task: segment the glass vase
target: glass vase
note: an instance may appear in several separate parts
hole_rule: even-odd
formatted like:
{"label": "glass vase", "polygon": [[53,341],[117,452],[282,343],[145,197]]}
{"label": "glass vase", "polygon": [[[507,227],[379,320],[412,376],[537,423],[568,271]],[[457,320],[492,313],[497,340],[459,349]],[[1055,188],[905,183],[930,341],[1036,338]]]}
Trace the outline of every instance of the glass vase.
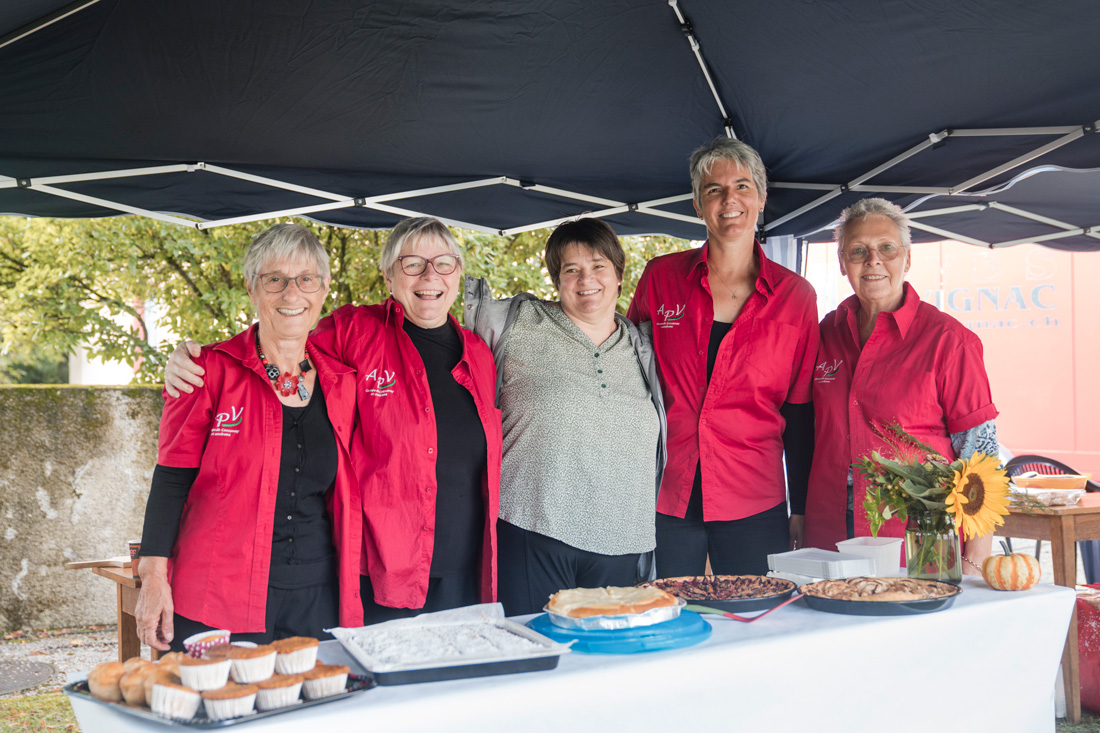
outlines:
{"label": "glass vase", "polygon": [[961,582],[962,570],[959,538],[951,517],[943,514],[909,515],[905,530],[905,545],[907,572],[909,578],[928,579],[957,584]]}

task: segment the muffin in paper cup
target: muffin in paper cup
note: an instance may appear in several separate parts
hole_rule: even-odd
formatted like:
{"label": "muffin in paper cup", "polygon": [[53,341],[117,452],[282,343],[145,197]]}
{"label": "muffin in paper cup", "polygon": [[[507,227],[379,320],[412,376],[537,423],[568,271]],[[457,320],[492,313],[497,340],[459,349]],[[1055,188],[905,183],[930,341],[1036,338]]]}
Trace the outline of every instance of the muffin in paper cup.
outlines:
{"label": "muffin in paper cup", "polygon": [[277,654],[275,649],[268,645],[262,645],[249,648],[245,647],[231,646],[227,653],[231,664],[231,675],[234,681],[241,684],[252,683],[267,679],[274,674]]}
{"label": "muffin in paper cup", "polygon": [[199,693],[184,686],[166,682],[157,682],[153,687],[150,707],[155,714],[174,719],[183,720],[191,720],[197,712],[202,701]]}
{"label": "muffin in paper cup", "polygon": [[227,630],[209,630],[192,635],[183,641],[183,645],[189,655],[195,658],[201,658],[206,650],[216,645],[229,643],[231,633]]}
{"label": "muffin in paper cup", "polygon": [[300,674],[281,675],[277,674],[264,681],[257,683],[258,691],[256,699],[256,708],[261,711],[267,711],[302,703],[300,696],[304,678]]}
{"label": "muffin in paper cup", "polygon": [[213,720],[225,720],[244,716],[253,712],[257,695],[258,688],[254,684],[242,685],[231,682],[220,688],[205,691],[201,694],[207,716]]}
{"label": "muffin in paper cup", "polygon": [[302,690],[306,699],[313,700],[345,692],[347,678],[350,670],[346,665],[327,665],[319,664],[303,674],[304,680]]}
{"label": "muffin in paper cup", "polygon": [[210,660],[187,658],[182,661],[177,672],[185,686],[200,692],[219,688],[224,686],[228,680],[231,664],[230,659],[218,660]]}
{"label": "muffin in paper cup", "polygon": [[319,642],[316,638],[308,637],[290,637],[272,642],[271,646],[275,648],[278,653],[275,664],[275,671],[279,674],[302,674],[313,668],[315,664],[319,646]]}

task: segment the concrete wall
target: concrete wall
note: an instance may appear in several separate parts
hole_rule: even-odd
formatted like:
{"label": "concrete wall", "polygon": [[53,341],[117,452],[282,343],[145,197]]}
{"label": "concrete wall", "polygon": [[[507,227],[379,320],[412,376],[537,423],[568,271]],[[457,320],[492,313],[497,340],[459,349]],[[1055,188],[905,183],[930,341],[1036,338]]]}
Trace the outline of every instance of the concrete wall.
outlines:
{"label": "concrete wall", "polygon": [[49,628],[116,622],[115,584],[86,570],[64,570],[65,562],[125,555],[128,539],[140,537],[147,494],[156,457],[157,436],[162,402],[159,389],[142,387],[0,386],[0,630]]}

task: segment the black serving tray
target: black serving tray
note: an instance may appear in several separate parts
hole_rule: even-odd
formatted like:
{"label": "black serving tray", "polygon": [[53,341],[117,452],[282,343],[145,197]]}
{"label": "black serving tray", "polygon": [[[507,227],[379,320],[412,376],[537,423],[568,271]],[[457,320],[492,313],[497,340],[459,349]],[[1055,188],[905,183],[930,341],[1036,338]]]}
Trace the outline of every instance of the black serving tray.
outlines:
{"label": "black serving tray", "polygon": [[868,616],[901,616],[928,613],[943,610],[950,607],[963,589],[957,588],[958,592],[944,597],[907,601],[855,601],[830,599],[804,594],[803,599],[809,607],[815,610],[831,613]]}
{"label": "black serving tray", "polygon": [[295,712],[307,708],[348,698],[371,689],[378,684],[370,675],[361,675],[349,674],[345,692],[313,700],[304,700],[298,704],[274,710],[261,712],[257,711],[241,717],[222,720],[210,720],[200,706],[199,714],[189,720],[175,720],[158,715],[146,708],[133,706],[123,703],[103,701],[91,695],[86,680],[70,683],[62,689],[69,696],[84,699],[97,704],[107,706],[124,714],[165,725],[201,729],[214,729],[228,727]]}
{"label": "black serving tray", "polygon": [[510,674],[548,670],[556,668],[560,657],[556,655],[525,659],[469,664],[387,672],[376,672],[372,673],[379,685],[390,686]]}

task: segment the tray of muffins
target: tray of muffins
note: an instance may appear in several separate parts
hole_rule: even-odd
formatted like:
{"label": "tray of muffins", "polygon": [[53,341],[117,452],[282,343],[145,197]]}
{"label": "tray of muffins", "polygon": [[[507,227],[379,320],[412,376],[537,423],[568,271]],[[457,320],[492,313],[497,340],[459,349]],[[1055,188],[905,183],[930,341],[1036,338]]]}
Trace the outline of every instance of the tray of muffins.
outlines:
{"label": "tray of muffins", "polygon": [[219,728],[287,713],[353,696],[377,686],[374,678],[350,674],[348,666],[322,664],[316,660],[319,643],[315,638],[296,637],[262,645],[229,641],[229,632],[205,632],[184,642],[189,653],[176,652],[164,655],[155,663],[140,657],[97,665],[85,680],[64,686],[65,694],[112,707],[130,716],[196,728]]}

